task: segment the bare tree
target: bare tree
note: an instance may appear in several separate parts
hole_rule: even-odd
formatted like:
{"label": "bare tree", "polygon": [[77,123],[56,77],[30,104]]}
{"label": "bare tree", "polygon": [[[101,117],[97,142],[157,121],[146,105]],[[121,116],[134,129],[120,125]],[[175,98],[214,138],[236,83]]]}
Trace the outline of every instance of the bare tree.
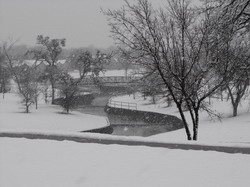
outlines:
{"label": "bare tree", "polygon": [[11,77],[11,74],[6,63],[4,54],[3,53],[1,49],[0,52],[0,82],[1,86],[0,89],[0,93],[2,93],[4,99],[4,96],[8,89],[8,84]]}
{"label": "bare tree", "polygon": [[238,112],[238,106],[241,100],[245,95],[249,86],[249,80],[250,60],[250,44],[247,37],[241,37],[234,40],[233,45],[230,49],[230,53],[229,57],[231,62],[235,64],[234,75],[231,80],[226,86],[229,96],[230,97],[233,109],[233,116],[237,116]]}
{"label": "bare tree", "polygon": [[247,90],[249,83],[249,41],[249,35],[248,31],[249,23],[250,18],[248,12],[250,11],[249,6],[250,1],[242,0],[237,1],[233,0],[222,1],[218,0],[213,1],[207,0],[205,2],[206,8],[205,12],[213,12],[212,16],[214,20],[216,20],[213,36],[209,42],[212,44],[211,49],[213,52],[213,58],[217,60],[222,65],[220,69],[216,69],[218,76],[223,76],[223,72],[220,71],[229,64],[234,67],[231,71],[230,81],[224,86],[220,89],[224,89],[226,88],[233,107],[233,116],[237,116],[237,109],[240,102]]}
{"label": "bare tree", "polygon": [[74,51],[73,52],[68,58],[68,60],[70,64],[72,69],[77,69],[79,73],[80,78],[81,77],[87,73],[91,71],[91,64],[93,59],[92,55],[89,51],[85,51],[78,50]]}
{"label": "bare tree", "polygon": [[99,73],[103,71],[104,71],[104,66],[108,64],[111,58],[112,54],[108,54],[102,53],[98,50],[97,49],[96,54],[93,55],[90,51],[86,50],[74,50],[68,58],[68,60],[71,66],[71,68],[76,69],[78,70],[80,78],[81,77],[85,77],[87,74],[95,76],[99,76]]}
{"label": "bare tree", "polygon": [[[209,17],[204,15],[197,16],[196,12],[190,6],[186,0],[169,0],[168,10],[155,10],[147,0],[137,0],[137,4],[132,5],[126,0],[124,6],[118,10],[109,10],[104,13],[108,16],[109,23],[113,37],[118,42],[132,50],[137,54],[137,58],[141,58],[141,64],[145,65],[158,73],[176,105],[178,109],[184,125],[188,140],[197,140],[198,136],[199,114],[200,109],[204,109],[210,111],[207,107],[205,99],[215,92],[219,88],[229,79],[229,73],[232,67],[228,65],[223,64],[223,69],[221,69],[221,76],[216,76],[215,69],[222,68],[220,63],[212,57],[208,40],[213,31]],[[184,107],[188,108],[188,113],[192,119],[193,129],[193,138],[191,132],[184,111]],[[146,61],[142,60],[145,58],[150,59]]]}
{"label": "bare tree", "polygon": [[55,78],[56,76],[59,72],[56,64],[62,51],[62,48],[65,47],[65,39],[51,39],[47,36],[45,37],[42,35],[38,35],[37,40],[37,44],[41,45],[41,47],[40,49],[36,49],[32,51],[35,55],[33,56],[37,59],[42,60],[46,62],[48,66],[47,67],[46,72],[51,85],[52,91],[52,104],[54,104],[55,94],[56,79]]}
{"label": "bare tree", "polygon": [[28,66],[22,63],[24,55],[19,56],[15,57],[11,55],[11,50],[14,45],[14,43],[8,45],[6,42],[3,46],[3,51],[5,56],[8,63],[9,68],[13,76],[18,88],[18,92],[22,99],[22,103],[24,104],[26,113],[29,113],[29,109],[30,107],[34,102],[35,95],[34,82],[34,76],[33,78],[34,73],[32,69]]}
{"label": "bare tree", "polygon": [[62,71],[58,73],[56,79],[59,86],[60,94],[62,97],[59,103],[65,110],[67,113],[78,105],[77,100],[78,102],[78,97],[81,93],[81,84],[87,77],[92,79],[93,77],[95,85],[96,84],[100,83],[95,81],[99,77],[99,73],[103,70],[104,66],[107,62],[109,58],[109,56],[100,52],[101,51],[97,51],[95,56],[94,56],[88,51],[77,50],[72,53],[67,59],[73,68],[77,68],[79,72],[80,77],[76,79],[72,78],[68,73],[69,72]]}
{"label": "bare tree", "polygon": [[80,91],[79,86],[80,80],[76,80],[72,78],[69,74],[65,72],[61,72],[61,73],[58,78],[58,82],[60,86],[59,85],[60,95],[64,98],[60,99],[59,104],[65,109],[66,113],[69,113],[70,110],[76,108],[74,107],[78,106],[77,99],[78,94],[80,94]]}
{"label": "bare tree", "polygon": [[99,50],[97,50],[96,53],[93,58],[92,69],[91,71],[93,76],[98,78],[100,73],[105,71],[105,66],[110,63],[111,59],[113,54],[111,53],[109,54],[103,53]]}
{"label": "bare tree", "polygon": [[[25,54],[27,59],[32,59],[32,63],[31,66],[35,75],[33,75],[35,83],[34,85],[35,95],[35,101],[36,109],[38,109],[38,99],[40,94],[43,93],[45,99],[45,103],[49,102],[48,101],[48,96],[50,77],[50,69],[47,65],[47,67],[44,67],[44,59],[42,59],[42,56],[43,52],[41,49],[37,48],[38,49],[33,49],[27,50],[27,52]],[[54,75],[52,75],[56,77],[59,70],[56,68],[55,67]]]}
{"label": "bare tree", "polygon": [[226,24],[234,24],[237,28],[238,31],[245,32],[249,32],[250,26],[250,1],[248,0],[200,0],[204,3],[210,5],[210,10],[215,8],[218,14],[219,18],[218,22],[220,20]]}
{"label": "bare tree", "polygon": [[155,104],[156,104],[156,96],[162,95],[166,94],[164,93],[167,91],[162,89],[165,88],[161,78],[155,71],[153,74],[147,74],[147,75],[143,77],[138,80],[138,85],[141,93],[143,94],[145,100],[146,98],[146,96],[150,96],[152,99],[152,103]]}
{"label": "bare tree", "polygon": [[228,15],[232,20],[235,24],[237,24],[239,30],[244,28],[247,31],[249,31],[250,27],[250,1],[248,0],[228,0],[223,2],[222,1],[222,5],[224,13]]}
{"label": "bare tree", "polygon": [[130,58],[129,51],[124,50],[126,49],[119,48],[117,52],[116,53],[116,61],[120,61],[119,62],[121,65],[122,69],[126,70],[125,71],[125,76],[127,79],[128,75],[128,70],[132,68],[133,66],[133,59]]}

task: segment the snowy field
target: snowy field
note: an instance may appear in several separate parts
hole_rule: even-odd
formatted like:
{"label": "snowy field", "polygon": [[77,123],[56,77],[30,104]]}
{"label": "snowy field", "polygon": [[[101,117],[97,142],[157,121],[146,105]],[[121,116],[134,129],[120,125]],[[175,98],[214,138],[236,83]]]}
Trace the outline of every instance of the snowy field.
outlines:
{"label": "snowy field", "polygon": [[20,99],[17,95],[13,94],[5,94],[5,99],[0,98],[0,130],[25,131],[59,131],[76,132],[93,129],[104,127],[109,125],[106,118],[85,114],[78,112],[72,112],[68,115],[62,113],[62,109],[58,106],[42,103],[42,99],[41,102],[38,106],[38,110],[34,109],[34,105],[31,109],[31,113],[28,114],[24,113],[25,110],[20,103]]}
{"label": "snowy field", "polygon": [[248,187],[250,183],[249,172],[250,174],[250,156],[242,154],[229,154],[210,151],[193,151],[173,150],[162,148],[152,148],[141,146],[130,146],[108,145],[77,143],[66,141],[61,142],[45,140],[33,140],[9,138],[0,138],[0,186],[7,187],[109,187],[163,187],[167,186],[176,187],[181,187],[185,186],[192,187]]}
{"label": "snowy field", "polygon": [[[250,121],[249,108],[250,104],[248,99],[243,101],[239,107],[239,115],[236,117],[232,117],[232,109],[230,101],[222,101],[219,99],[212,99],[212,109],[221,115],[221,120],[214,118],[211,119],[206,112],[200,112],[200,125],[199,129],[198,142],[209,144],[223,143],[234,144],[241,144],[250,145]],[[156,104],[152,104],[151,98],[149,97],[145,99],[138,93],[135,98],[131,95],[121,96],[112,98],[113,101],[136,103],[138,110],[155,112],[172,115],[176,116],[180,118],[180,115],[173,103],[171,107],[167,107],[165,102],[161,98]],[[184,129],[174,131],[165,133],[149,137],[147,138],[151,140],[174,142],[186,142],[186,137]],[[187,119],[191,125],[191,120],[188,116]]]}

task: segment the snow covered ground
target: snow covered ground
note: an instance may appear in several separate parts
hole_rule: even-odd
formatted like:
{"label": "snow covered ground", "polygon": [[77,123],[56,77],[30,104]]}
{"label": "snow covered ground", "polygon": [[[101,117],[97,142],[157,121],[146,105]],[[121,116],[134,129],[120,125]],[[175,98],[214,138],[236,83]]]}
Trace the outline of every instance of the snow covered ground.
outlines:
{"label": "snow covered ground", "polygon": [[167,186],[176,187],[190,186],[195,187],[220,187],[224,186],[229,187],[245,187],[249,186],[250,180],[249,176],[250,168],[250,156],[242,154],[229,154],[210,151],[195,151],[173,150],[162,148],[154,148],[138,146],[103,145],[97,144],[77,143],[66,141],[61,142],[46,140],[33,140],[9,138],[0,138],[0,186],[7,187],[81,187],[159,187]]}
{"label": "snow covered ground", "polygon": [[[178,150],[180,149],[155,148],[144,146],[106,145],[90,143],[78,143],[70,141],[36,140],[32,140],[23,138],[8,138],[0,137],[0,186],[7,187],[90,187],[150,187],[154,186],[159,187],[167,186],[176,187],[188,186],[197,187],[219,187],[223,186],[230,187],[247,187],[250,183],[249,172],[250,174],[250,156],[247,154],[231,154],[212,151]],[[22,109],[18,105],[18,98],[11,94],[6,94],[6,99],[0,99],[0,131],[40,133],[49,134],[53,133],[72,136],[77,135],[86,137],[90,137],[115,139],[132,139],[144,141],[163,141],[185,142],[185,135],[183,130],[163,134],[152,137],[145,138],[141,137],[120,137],[109,135],[103,135],[87,133],[78,133],[77,131],[87,128],[99,127],[107,125],[106,118],[96,117],[75,112],[69,115],[61,114],[61,109],[56,106],[52,106],[44,104],[39,105],[38,111],[32,109],[30,114],[21,113]],[[242,107],[240,116],[236,118],[228,118],[229,114],[225,114],[222,123],[217,121],[213,122],[209,121],[207,117],[202,117],[200,132],[200,138],[207,144],[212,144],[223,143],[227,145],[249,146],[249,123],[250,119],[247,114],[247,110]],[[144,102],[141,98],[137,98],[138,108],[148,110],[167,112],[168,108],[163,108],[163,105],[151,105]],[[129,97],[125,96],[116,99],[129,101]],[[178,115],[173,107],[171,114]],[[132,102],[136,102],[130,98]]]}
{"label": "snow covered ground", "polygon": [[5,99],[0,98],[0,131],[6,130],[19,131],[49,131],[76,132],[93,129],[104,127],[109,125],[105,117],[101,117],[85,114],[78,112],[72,112],[68,115],[62,113],[62,109],[58,106],[53,106],[49,104],[40,103],[37,110],[33,107],[31,109],[31,113],[27,114],[22,112],[25,111],[20,103],[20,99],[17,95],[8,93],[10,94],[5,94]]}
{"label": "snow covered ground", "polygon": [[[250,145],[250,129],[249,100],[244,100],[239,107],[239,115],[236,117],[232,117],[232,111],[230,101],[227,102],[226,100],[222,101],[219,99],[212,99],[212,109],[217,111],[221,116],[221,121],[215,118],[211,119],[206,112],[201,112],[200,117],[200,122],[198,142],[209,144],[220,143],[227,143],[246,144]],[[156,104],[152,104],[150,97],[145,100],[140,94],[136,94],[135,100],[132,95],[128,95],[111,98],[115,101],[137,103],[138,110],[147,111],[157,112],[176,116],[180,118],[177,108],[173,105],[172,107],[167,107],[165,102],[161,98]],[[186,140],[185,130],[183,129],[148,137],[149,140],[166,141],[185,142]],[[191,120],[187,117],[190,124],[191,124]]]}

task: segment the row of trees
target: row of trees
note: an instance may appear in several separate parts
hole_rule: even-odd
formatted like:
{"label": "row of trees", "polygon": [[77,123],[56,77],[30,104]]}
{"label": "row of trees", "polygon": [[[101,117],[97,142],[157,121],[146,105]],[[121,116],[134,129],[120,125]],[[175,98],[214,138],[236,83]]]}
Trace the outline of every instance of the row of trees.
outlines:
{"label": "row of trees", "polygon": [[[1,86],[4,90],[11,75],[16,83],[18,92],[22,99],[22,103],[24,104],[27,114],[31,105],[35,103],[37,109],[38,97],[40,93],[44,93],[45,100],[47,100],[49,87],[51,91],[52,104],[55,104],[56,95],[56,90],[59,90],[60,96],[64,99],[59,103],[68,114],[71,108],[75,107],[76,103],[75,100],[77,95],[80,94],[80,90],[79,85],[86,76],[90,76],[92,78],[98,77],[100,72],[103,71],[104,65],[109,62],[111,56],[97,51],[95,55],[92,55],[89,51],[73,50],[66,60],[67,68],[60,68],[58,62],[60,55],[65,44],[66,39],[52,39],[39,35],[37,38],[37,47],[17,54],[13,48],[16,42],[6,43],[3,44],[1,52],[1,66],[0,70],[6,72],[5,74],[1,74]],[[79,78],[75,79],[69,73],[69,69],[77,69],[79,72]],[[32,59],[32,64],[30,65],[25,64],[26,59]],[[39,67],[41,63],[45,64],[44,68]]]}
{"label": "row of trees", "polygon": [[[135,4],[131,4],[128,0],[124,0],[124,6],[117,10],[108,10],[104,12],[108,19],[113,39],[127,50],[130,59],[145,67],[149,75],[157,75],[160,79],[168,93],[176,105],[182,119],[188,140],[197,140],[198,136],[199,118],[199,113],[201,109],[211,112],[206,99],[214,94],[220,89],[227,89],[231,98],[234,109],[234,115],[237,115],[237,108],[240,100],[243,96],[249,84],[249,78],[248,74],[249,70],[250,45],[248,32],[250,15],[249,1],[245,0],[236,1],[232,0],[221,1],[219,0],[204,0],[202,6],[197,8],[193,7],[187,0],[168,0],[167,8],[156,9],[150,4],[148,0],[137,0]],[[186,109],[192,120],[192,133],[184,112]]]}

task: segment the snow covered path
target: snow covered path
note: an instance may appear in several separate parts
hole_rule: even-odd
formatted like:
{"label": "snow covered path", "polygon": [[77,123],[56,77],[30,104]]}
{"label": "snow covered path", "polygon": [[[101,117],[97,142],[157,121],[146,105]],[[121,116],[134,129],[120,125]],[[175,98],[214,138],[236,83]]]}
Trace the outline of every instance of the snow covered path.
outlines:
{"label": "snow covered path", "polygon": [[54,132],[41,133],[43,132],[29,132],[31,133],[23,132],[0,132],[0,137],[22,138],[33,139],[41,139],[61,141],[71,141],[83,143],[95,143],[109,145],[114,144],[121,145],[138,146],[142,146],[155,147],[172,149],[191,150],[215,151],[219,152],[232,153],[237,153],[250,154],[250,142],[248,147],[246,144],[245,146],[231,145],[223,144],[211,145],[201,144],[194,142],[183,143],[165,142],[148,141],[142,138],[132,138],[116,136],[96,134],[86,133],[65,133],[63,134]]}

